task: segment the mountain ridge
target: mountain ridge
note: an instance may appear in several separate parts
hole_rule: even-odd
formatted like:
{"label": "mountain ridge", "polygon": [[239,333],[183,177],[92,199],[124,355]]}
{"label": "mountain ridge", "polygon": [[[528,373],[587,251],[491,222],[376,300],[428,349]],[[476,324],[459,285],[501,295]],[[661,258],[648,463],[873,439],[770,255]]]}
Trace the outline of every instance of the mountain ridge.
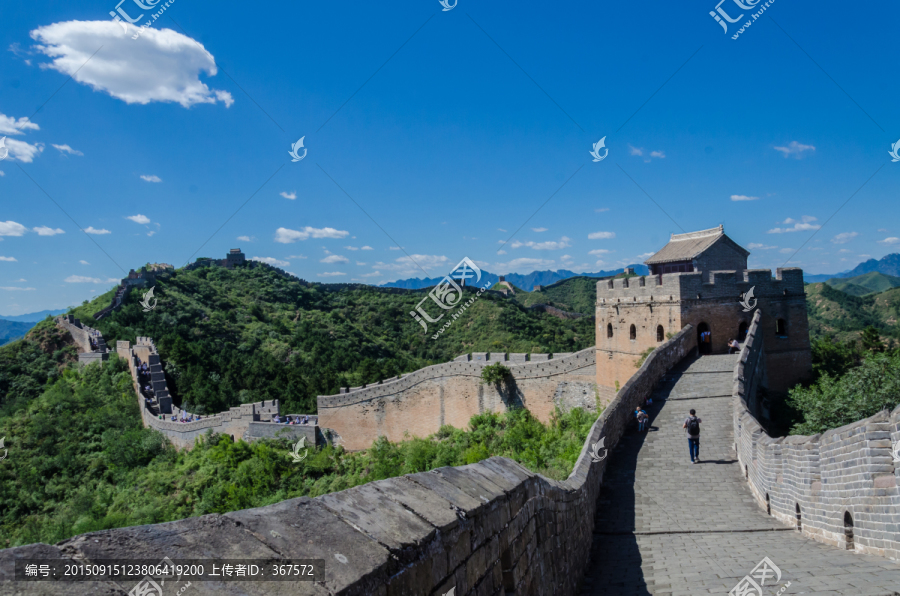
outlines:
{"label": "mountain ridge", "polygon": [[[505,281],[528,292],[532,292],[536,285],[544,286],[575,277],[590,277],[597,278],[610,277],[624,272],[624,268],[607,271],[603,270],[593,273],[576,273],[570,270],[560,269],[556,271],[549,270],[539,271],[534,271],[528,274],[520,274],[516,273],[504,274]],[[445,277],[436,277],[434,278],[410,278],[382,284],[376,287],[390,287],[412,289],[422,289],[436,285]],[[493,285],[499,282],[500,275],[491,273],[483,269],[479,285],[484,285],[489,282]],[[649,275],[647,266],[640,264],[631,264],[626,267],[633,268],[638,275]]]}

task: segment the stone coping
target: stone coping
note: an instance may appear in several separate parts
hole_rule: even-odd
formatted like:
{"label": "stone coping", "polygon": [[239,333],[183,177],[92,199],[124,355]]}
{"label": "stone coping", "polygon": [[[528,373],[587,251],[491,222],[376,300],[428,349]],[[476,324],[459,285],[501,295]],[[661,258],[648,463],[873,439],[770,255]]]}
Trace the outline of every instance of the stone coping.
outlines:
{"label": "stone coping", "polygon": [[[421,383],[433,379],[451,376],[464,376],[480,378],[483,367],[500,361],[473,361],[468,362],[456,361],[434,365],[407,374],[396,380],[363,388],[351,388],[351,392],[329,396],[318,396],[317,401],[318,409],[340,407],[392,396],[408,390]],[[515,379],[542,378],[564,374],[595,364],[596,356],[596,347],[591,347],[565,357],[546,361],[510,363]]]}

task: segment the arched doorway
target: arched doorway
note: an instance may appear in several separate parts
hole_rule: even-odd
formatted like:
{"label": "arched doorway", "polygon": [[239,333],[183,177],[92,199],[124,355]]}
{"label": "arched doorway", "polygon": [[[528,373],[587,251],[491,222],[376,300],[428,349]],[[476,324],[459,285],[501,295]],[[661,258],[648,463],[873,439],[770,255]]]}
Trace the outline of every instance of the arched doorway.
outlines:
{"label": "arched doorway", "polygon": [[845,543],[846,550],[854,550],[854,536],[853,531],[854,525],[852,516],[849,511],[845,511],[844,515]]}
{"label": "arched doorway", "polygon": [[704,323],[700,323],[697,328],[698,335],[697,337],[699,352],[701,354],[712,354],[712,345],[710,329],[708,324]]}
{"label": "arched doorway", "polygon": [[738,342],[743,343],[746,339],[748,328],[748,324],[745,320],[739,324],[738,334],[737,338]]}

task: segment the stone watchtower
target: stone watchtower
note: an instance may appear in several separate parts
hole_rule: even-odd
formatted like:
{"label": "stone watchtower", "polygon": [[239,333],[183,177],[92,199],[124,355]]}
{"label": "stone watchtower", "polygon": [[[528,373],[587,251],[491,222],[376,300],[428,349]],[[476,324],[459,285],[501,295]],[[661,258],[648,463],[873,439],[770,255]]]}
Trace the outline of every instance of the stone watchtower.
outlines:
{"label": "stone watchtower", "polygon": [[[769,388],[776,391],[784,391],[811,374],[811,357],[806,302],[802,270],[798,268],[777,269],[775,279],[769,270],[747,270],[747,258],[750,253],[728,237],[721,225],[716,228],[671,236],[669,243],[645,262],[650,268],[650,276],[602,280],[597,283],[596,320],[597,324],[596,365],[598,384],[609,387],[622,386],[637,370],[636,363],[643,352],[666,341],[667,335],[676,333],[689,324],[695,328],[701,353],[726,354],[729,340],[743,341],[755,309],[761,310]],[[756,306],[749,312],[745,312],[740,300],[752,289]],[[709,342],[699,341],[705,332],[709,333]]]}

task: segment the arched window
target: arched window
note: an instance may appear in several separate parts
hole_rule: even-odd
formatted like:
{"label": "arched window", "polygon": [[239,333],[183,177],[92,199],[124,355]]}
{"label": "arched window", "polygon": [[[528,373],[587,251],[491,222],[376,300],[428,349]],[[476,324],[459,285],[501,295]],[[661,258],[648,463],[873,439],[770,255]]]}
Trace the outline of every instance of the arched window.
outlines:
{"label": "arched window", "polygon": [[783,338],[787,338],[787,322],[783,319],[780,318],[776,320],[775,331],[777,337]]}
{"label": "arched window", "polygon": [[658,342],[662,342],[665,338],[664,329],[662,325],[657,326],[657,340]]}
{"label": "arched window", "polygon": [[845,511],[844,516],[844,522],[846,545],[846,550],[854,550],[853,522],[852,516],[849,511]]}
{"label": "arched window", "polygon": [[613,327],[611,323],[610,322],[607,326],[607,336],[608,338],[612,338],[613,336]]}
{"label": "arched window", "polygon": [[636,328],[634,324],[633,323],[630,327],[630,339],[635,341],[636,337]]}
{"label": "arched window", "polygon": [[767,513],[769,515],[771,515],[771,512],[770,497],[768,493],[766,493],[765,497]]}
{"label": "arched window", "polygon": [[801,516],[801,509],[799,505],[799,503],[795,503],[796,517],[796,529],[802,531]]}

